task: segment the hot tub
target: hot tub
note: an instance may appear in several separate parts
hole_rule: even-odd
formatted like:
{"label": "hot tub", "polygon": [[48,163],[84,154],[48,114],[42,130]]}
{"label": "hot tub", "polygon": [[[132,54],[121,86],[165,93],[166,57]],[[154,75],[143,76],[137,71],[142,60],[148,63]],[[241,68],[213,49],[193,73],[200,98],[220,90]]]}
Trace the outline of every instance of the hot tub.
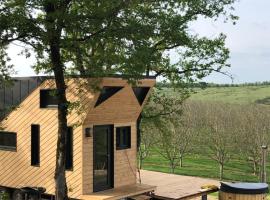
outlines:
{"label": "hot tub", "polygon": [[219,193],[219,200],[266,200],[266,196],[268,192],[268,185],[265,183],[221,183],[221,185]]}

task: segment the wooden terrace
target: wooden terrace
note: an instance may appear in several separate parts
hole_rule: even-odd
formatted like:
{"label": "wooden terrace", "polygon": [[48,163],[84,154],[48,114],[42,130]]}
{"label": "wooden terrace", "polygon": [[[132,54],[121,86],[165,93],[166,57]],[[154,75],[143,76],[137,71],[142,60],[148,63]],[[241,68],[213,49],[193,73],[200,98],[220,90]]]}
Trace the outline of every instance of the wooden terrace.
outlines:
{"label": "wooden terrace", "polygon": [[86,195],[82,195],[78,198],[80,199],[85,200],[113,200],[136,196],[142,194],[149,193],[153,192],[156,188],[155,186],[152,186],[144,184],[133,184],[135,185],[130,185],[117,188],[115,188],[99,192],[93,193]]}
{"label": "wooden terrace", "polygon": [[156,199],[169,200],[195,199],[201,197],[203,199],[207,199],[207,194],[215,192],[219,189],[213,189],[205,191],[201,191],[201,186],[206,185],[213,185],[220,186],[220,181],[210,179],[195,177],[178,175],[158,172],[143,170],[141,170],[141,179],[143,184],[156,185],[157,187],[155,191],[151,196]]}

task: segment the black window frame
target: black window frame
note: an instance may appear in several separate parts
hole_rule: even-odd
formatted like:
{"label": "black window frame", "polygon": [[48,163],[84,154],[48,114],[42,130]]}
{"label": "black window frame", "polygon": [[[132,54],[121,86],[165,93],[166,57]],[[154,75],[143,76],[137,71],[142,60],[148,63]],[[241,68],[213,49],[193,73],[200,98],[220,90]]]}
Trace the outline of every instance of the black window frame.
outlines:
{"label": "black window frame", "polygon": [[17,133],[15,132],[4,131],[0,131],[0,141],[1,141],[1,137],[4,135],[11,135],[15,136],[15,142],[13,141],[15,144],[16,145],[1,145],[1,142],[0,143],[0,150],[8,151],[12,151],[16,152],[17,150]]}
{"label": "black window frame", "polygon": [[[116,127],[116,150],[120,150],[129,149],[131,148],[131,126],[123,126],[121,127]],[[123,135],[126,134],[128,135]]]}
{"label": "black window frame", "polygon": [[[57,96],[55,95],[50,95],[53,93],[57,94],[57,90],[55,89],[41,89],[40,92],[40,108],[57,108],[58,106],[57,100]],[[54,103],[49,103],[52,102]]]}
{"label": "black window frame", "polygon": [[69,171],[73,171],[74,164],[73,155],[74,155],[73,150],[74,149],[73,146],[73,140],[74,136],[73,132],[73,127],[68,127],[67,135],[66,140],[66,156],[65,160],[66,158],[65,170]]}
{"label": "black window frame", "polygon": [[40,166],[40,125],[38,124],[32,124],[31,127],[31,166],[38,167]]}

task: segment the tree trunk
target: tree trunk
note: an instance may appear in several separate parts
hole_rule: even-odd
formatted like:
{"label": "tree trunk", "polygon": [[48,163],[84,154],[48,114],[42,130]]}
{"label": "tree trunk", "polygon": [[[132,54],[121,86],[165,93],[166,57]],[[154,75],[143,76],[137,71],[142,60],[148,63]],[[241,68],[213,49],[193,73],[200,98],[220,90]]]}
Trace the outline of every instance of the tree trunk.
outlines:
{"label": "tree trunk", "polygon": [[255,177],[256,173],[256,164],[253,160],[253,174]]}
{"label": "tree trunk", "polygon": [[171,173],[174,174],[175,170],[175,166],[173,162],[170,163]]}
{"label": "tree trunk", "polygon": [[77,44],[76,58],[76,62],[78,69],[80,73],[80,75],[85,76],[86,74],[86,73],[83,63],[82,58],[82,54],[80,48],[79,44],[78,46]]}
{"label": "tree trunk", "polygon": [[224,165],[225,164],[220,163],[219,166],[219,177],[221,181],[223,179]]}
{"label": "tree trunk", "polygon": [[141,134],[140,125],[142,120],[142,116],[141,113],[137,120],[136,126],[137,130],[137,151],[139,151],[141,144]]}
{"label": "tree trunk", "polygon": [[58,93],[58,138],[57,142],[56,161],[55,177],[56,191],[56,198],[57,200],[61,200],[68,199],[67,194],[67,189],[65,173],[65,166],[66,150],[66,146],[67,124],[67,109],[66,88],[65,84],[64,79],[63,69],[60,67],[56,67],[54,71],[55,73],[55,79],[57,87]]}
{"label": "tree trunk", "polygon": [[257,163],[254,159],[253,162],[253,175],[255,175],[256,177],[257,173]]}
{"label": "tree trunk", "polygon": [[141,170],[142,169],[143,161],[143,157],[140,151],[139,156],[139,169]]}
{"label": "tree trunk", "polygon": [[149,77],[150,75],[150,71],[149,67],[147,67],[146,72],[146,77]]}
{"label": "tree trunk", "polygon": [[181,169],[183,166],[183,157],[184,156],[180,155],[179,165]]}
{"label": "tree trunk", "polygon": [[66,137],[68,128],[67,125],[67,106],[66,91],[66,87],[64,77],[64,68],[61,60],[59,44],[56,38],[54,42],[53,40],[50,45],[51,53],[51,60],[53,65],[53,69],[54,73],[57,92],[58,106],[58,128],[57,141],[56,160],[55,177],[54,175],[55,183],[55,195],[57,200],[68,200],[65,172],[66,145]]}
{"label": "tree trunk", "polygon": [[47,27],[48,37],[48,41],[50,58],[52,67],[54,74],[57,92],[58,110],[58,129],[57,138],[56,161],[56,165],[54,178],[55,182],[55,196],[56,200],[68,200],[67,186],[66,181],[65,170],[66,148],[66,137],[68,128],[67,125],[67,110],[66,87],[64,77],[64,66],[61,59],[60,41],[63,25],[63,21],[56,18],[55,12],[65,12],[64,8],[68,5],[58,7],[53,1],[45,1],[44,8],[46,12]]}

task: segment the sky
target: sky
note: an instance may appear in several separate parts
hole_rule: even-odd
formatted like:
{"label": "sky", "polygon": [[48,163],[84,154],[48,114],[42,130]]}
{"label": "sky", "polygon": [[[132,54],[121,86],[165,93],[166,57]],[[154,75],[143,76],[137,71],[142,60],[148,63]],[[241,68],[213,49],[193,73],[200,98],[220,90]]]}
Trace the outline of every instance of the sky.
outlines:
{"label": "sky", "polygon": [[[231,64],[231,68],[225,70],[233,76],[233,83],[239,83],[263,81],[270,81],[270,11],[269,13],[270,4],[270,0],[240,0],[234,4],[235,10],[234,14],[240,17],[235,26],[229,22],[224,24],[222,21],[213,22],[213,21],[201,19],[199,20],[191,26],[191,30],[200,35],[214,38],[222,32],[227,35],[226,45],[231,51],[229,63]],[[18,54],[22,49],[14,45],[9,49],[9,54],[15,67],[15,71],[17,72],[16,76],[28,76],[35,75],[35,73],[30,66],[34,63],[34,58],[26,59],[22,56],[18,56]],[[204,79],[204,81],[218,83],[232,83],[231,79],[223,75],[215,73]]]}

